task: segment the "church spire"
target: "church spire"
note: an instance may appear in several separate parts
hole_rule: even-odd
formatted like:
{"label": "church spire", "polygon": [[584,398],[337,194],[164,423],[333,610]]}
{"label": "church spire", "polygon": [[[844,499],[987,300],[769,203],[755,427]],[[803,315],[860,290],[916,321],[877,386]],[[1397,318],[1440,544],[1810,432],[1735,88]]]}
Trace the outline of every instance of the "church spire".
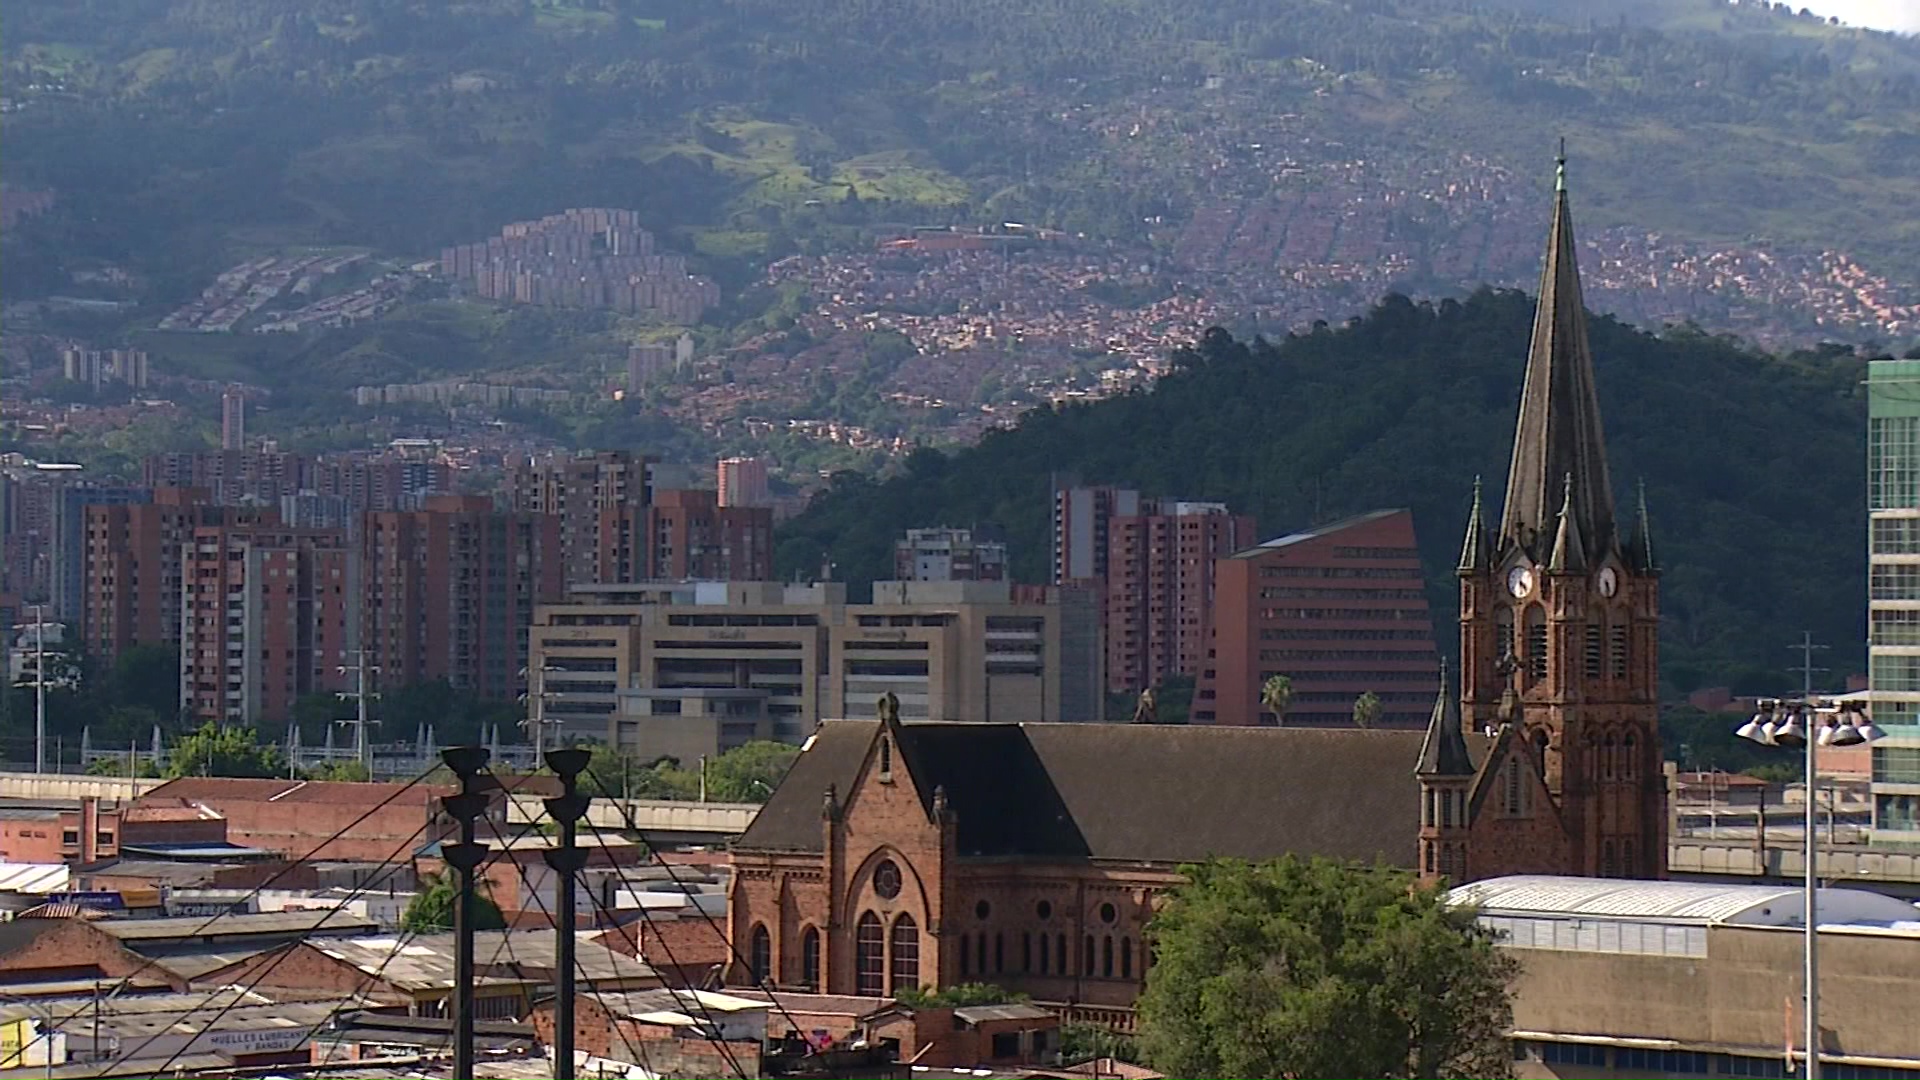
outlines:
{"label": "church spire", "polygon": [[1500,530],[1502,546],[1517,543],[1541,557],[1540,545],[1553,539],[1559,488],[1564,477],[1573,476],[1572,520],[1574,529],[1586,546],[1582,556],[1597,556],[1614,541],[1614,509],[1587,331],[1566,182],[1565,148],[1557,161],[1556,188],[1546,262],[1543,269]]}
{"label": "church spire", "polygon": [[1491,564],[1492,546],[1484,521],[1481,478],[1476,476],[1473,487],[1473,497],[1469,520],[1457,569],[1460,574],[1469,574],[1487,569]]}
{"label": "church spire", "polygon": [[1463,734],[1459,702],[1452,688],[1447,664],[1442,661],[1439,693],[1416,767],[1416,776],[1470,777],[1475,771]]}
{"label": "church spire", "polygon": [[1638,483],[1636,521],[1628,546],[1635,569],[1646,573],[1657,573],[1658,565],[1652,541],[1650,519],[1646,502],[1644,480]]}

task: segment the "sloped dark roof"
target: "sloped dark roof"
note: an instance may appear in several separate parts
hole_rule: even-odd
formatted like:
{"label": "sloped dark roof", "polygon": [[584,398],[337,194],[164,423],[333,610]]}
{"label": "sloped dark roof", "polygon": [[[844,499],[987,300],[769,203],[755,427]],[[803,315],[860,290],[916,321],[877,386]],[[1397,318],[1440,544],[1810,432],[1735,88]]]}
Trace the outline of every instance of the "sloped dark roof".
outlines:
{"label": "sloped dark roof", "polygon": [[1443,662],[1441,669],[1441,683],[1434,710],[1420,750],[1416,773],[1423,776],[1447,776],[1464,777],[1473,775],[1475,768],[1464,739],[1458,700],[1452,690],[1449,665]]}
{"label": "sloped dark roof", "polygon": [[[1290,853],[1413,866],[1419,819],[1419,788],[1413,777],[1424,733],[1418,731],[1083,724],[938,724],[904,724],[901,754],[925,803],[942,786],[959,824],[959,845],[963,855],[1175,863],[1217,856],[1268,858]],[[845,799],[877,728],[874,721],[828,721],[736,846],[737,850],[818,851],[822,842],[821,799],[829,783]]]}

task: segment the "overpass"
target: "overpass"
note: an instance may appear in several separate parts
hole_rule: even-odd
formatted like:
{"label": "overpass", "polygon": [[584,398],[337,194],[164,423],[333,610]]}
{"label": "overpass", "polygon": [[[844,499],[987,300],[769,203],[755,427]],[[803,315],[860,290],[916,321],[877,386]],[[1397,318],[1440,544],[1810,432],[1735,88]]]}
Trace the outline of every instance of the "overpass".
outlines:
{"label": "overpass", "polygon": [[[660,843],[704,845],[721,845],[744,832],[760,808],[758,804],[747,804],[648,799],[614,800],[595,798],[589,805],[585,823],[596,829],[608,831],[628,830],[628,816],[647,839]],[[545,819],[545,810],[539,797],[515,794],[508,810],[508,825],[523,825],[531,821]]]}

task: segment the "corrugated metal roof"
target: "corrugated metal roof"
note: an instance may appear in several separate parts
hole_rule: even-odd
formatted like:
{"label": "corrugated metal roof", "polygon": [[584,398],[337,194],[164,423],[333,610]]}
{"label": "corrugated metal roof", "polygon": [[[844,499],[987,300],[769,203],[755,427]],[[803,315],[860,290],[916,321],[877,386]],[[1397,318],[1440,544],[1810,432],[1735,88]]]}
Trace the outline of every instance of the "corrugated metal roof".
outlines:
{"label": "corrugated metal roof", "polygon": [[8,891],[38,895],[67,890],[69,886],[70,868],[64,863],[51,864],[0,862],[0,892]]}
{"label": "corrugated metal roof", "polygon": [[[1801,918],[1801,888],[1786,886],[1543,876],[1511,876],[1476,882],[1450,890],[1448,902],[1477,906],[1485,913],[1602,917],[1710,924],[1738,921],[1761,921],[1782,924]],[[1888,922],[1912,918],[1912,907],[1894,898],[1854,889],[1820,889],[1822,925],[1832,922]]]}

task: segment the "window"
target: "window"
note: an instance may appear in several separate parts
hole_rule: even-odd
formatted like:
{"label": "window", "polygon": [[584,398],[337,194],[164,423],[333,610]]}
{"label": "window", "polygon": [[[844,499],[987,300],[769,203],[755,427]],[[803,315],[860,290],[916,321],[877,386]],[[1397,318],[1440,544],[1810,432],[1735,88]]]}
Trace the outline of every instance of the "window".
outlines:
{"label": "window", "polygon": [[894,922],[891,933],[891,959],[890,963],[892,992],[898,994],[904,990],[918,988],[919,965],[918,961],[919,937],[916,921],[909,915],[901,914]]}
{"label": "window", "polygon": [[972,974],[972,955],[970,947],[971,939],[969,934],[961,933],[959,940],[959,964],[961,976]]}
{"label": "window", "polygon": [[750,933],[749,965],[751,978],[755,985],[765,985],[771,977],[771,942],[769,930],[763,924],[755,924]]}
{"label": "window", "polygon": [[1598,620],[1588,623],[1585,632],[1585,674],[1590,680],[1602,677],[1604,664],[1604,627]]}
{"label": "window", "polygon": [[1616,771],[1617,749],[1614,735],[1609,732],[1602,739],[1601,767],[1603,779],[1610,780],[1615,779]]}
{"label": "window", "polygon": [[898,896],[901,890],[901,875],[898,867],[892,860],[884,860],[875,867],[873,878],[875,892],[884,899],[892,899]]}
{"label": "window", "polygon": [[883,782],[890,782],[891,778],[892,752],[891,741],[887,738],[881,738],[880,745],[879,779]]}
{"label": "window", "polygon": [[1424,845],[1424,858],[1425,872],[1429,874],[1437,873],[1435,845],[1429,843]]}
{"label": "window", "polygon": [[1130,938],[1122,936],[1120,947],[1120,974],[1123,979],[1133,979],[1133,944]]}
{"label": "window", "polygon": [[1600,877],[1616,877],[1616,851],[1614,841],[1610,840],[1603,841],[1602,849],[1602,861]]}
{"label": "window", "polygon": [[1102,940],[1102,954],[1101,975],[1105,978],[1113,978],[1115,970],[1115,944],[1113,936],[1109,934],[1104,936]]}
{"label": "window", "polygon": [[1893,600],[1920,599],[1920,564],[1875,564],[1870,567],[1870,599]]}
{"label": "window", "polygon": [[993,939],[994,953],[994,972],[998,974],[1005,971],[1005,960],[1004,937],[1002,933],[996,932]]}
{"label": "window", "polygon": [[1621,840],[1622,876],[1630,878],[1635,877],[1634,849],[1632,839]]}
{"label": "window", "polygon": [[1036,916],[1043,921],[1050,919],[1053,909],[1050,900],[1042,899],[1036,903]]}
{"label": "window", "polygon": [[1519,759],[1509,759],[1505,768],[1506,804],[1505,808],[1508,816],[1519,816],[1522,812],[1522,780]]}
{"label": "window", "polygon": [[1630,732],[1624,735],[1622,742],[1622,751],[1620,765],[1620,775],[1622,779],[1634,779],[1637,773],[1637,742],[1634,734]]}
{"label": "window", "polygon": [[1056,937],[1055,971],[1064,976],[1069,972],[1067,939],[1065,933],[1058,933]]}
{"label": "window", "polygon": [[1606,1047],[1594,1045],[1546,1042],[1540,1045],[1542,1059],[1547,1063],[1602,1068],[1606,1067]]}
{"label": "window", "polygon": [[1869,509],[1898,509],[1920,506],[1920,417],[1885,417],[1869,419]]}
{"label": "window", "polygon": [[1095,953],[1095,940],[1092,934],[1087,934],[1084,940],[1083,965],[1084,975],[1091,978],[1095,973],[1096,960]]}
{"label": "window", "polygon": [[1496,610],[1496,630],[1495,653],[1496,658],[1515,654],[1514,627],[1514,616],[1511,608],[1503,605]]}
{"label": "window", "polygon": [[875,913],[868,911],[861,915],[856,925],[855,956],[856,980],[858,993],[865,996],[881,996],[885,991],[885,935],[880,919]]}
{"label": "window", "polygon": [[1021,954],[1020,971],[1024,973],[1033,971],[1033,962],[1032,935],[1030,931],[1023,931],[1021,937]]}
{"label": "window", "polygon": [[1117,909],[1111,902],[1101,904],[1098,913],[1101,922],[1110,925],[1116,921],[1117,917]]}
{"label": "window", "polygon": [[988,936],[983,931],[975,940],[975,974],[983,975],[988,973]]}
{"label": "window", "polygon": [[1624,679],[1628,677],[1630,647],[1629,628],[1624,621],[1616,621],[1609,626],[1611,678]]}
{"label": "window", "polygon": [[1441,812],[1441,828],[1452,828],[1455,823],[1453,793],[1449,791],[1439,792]]}
{"label": "window", "polygon": [[1542,681],[1548,676],[1548,634],[1544,610],[1538,605],[1532,605],[1526,611],[1526,667],[1529,681]]}
{"label": "window", "polygon": [[974,910],[977,919],[984,921],[990,917],[992,909],[990,902],[984,899],[976,902]]}
{"label": "window", "polygon": [[1017,1059],[1020,1055],[1020,1033],[1016,1032],[995,1033],[992,1037],[991,1052],[993,1059]]}
{"label": "window", "polygon": [[803,932],[801,939],[801,983],[810,990],[818,990],[820,983],[820,950],[821,940],[819,932],[816,928],[808,927]]}

